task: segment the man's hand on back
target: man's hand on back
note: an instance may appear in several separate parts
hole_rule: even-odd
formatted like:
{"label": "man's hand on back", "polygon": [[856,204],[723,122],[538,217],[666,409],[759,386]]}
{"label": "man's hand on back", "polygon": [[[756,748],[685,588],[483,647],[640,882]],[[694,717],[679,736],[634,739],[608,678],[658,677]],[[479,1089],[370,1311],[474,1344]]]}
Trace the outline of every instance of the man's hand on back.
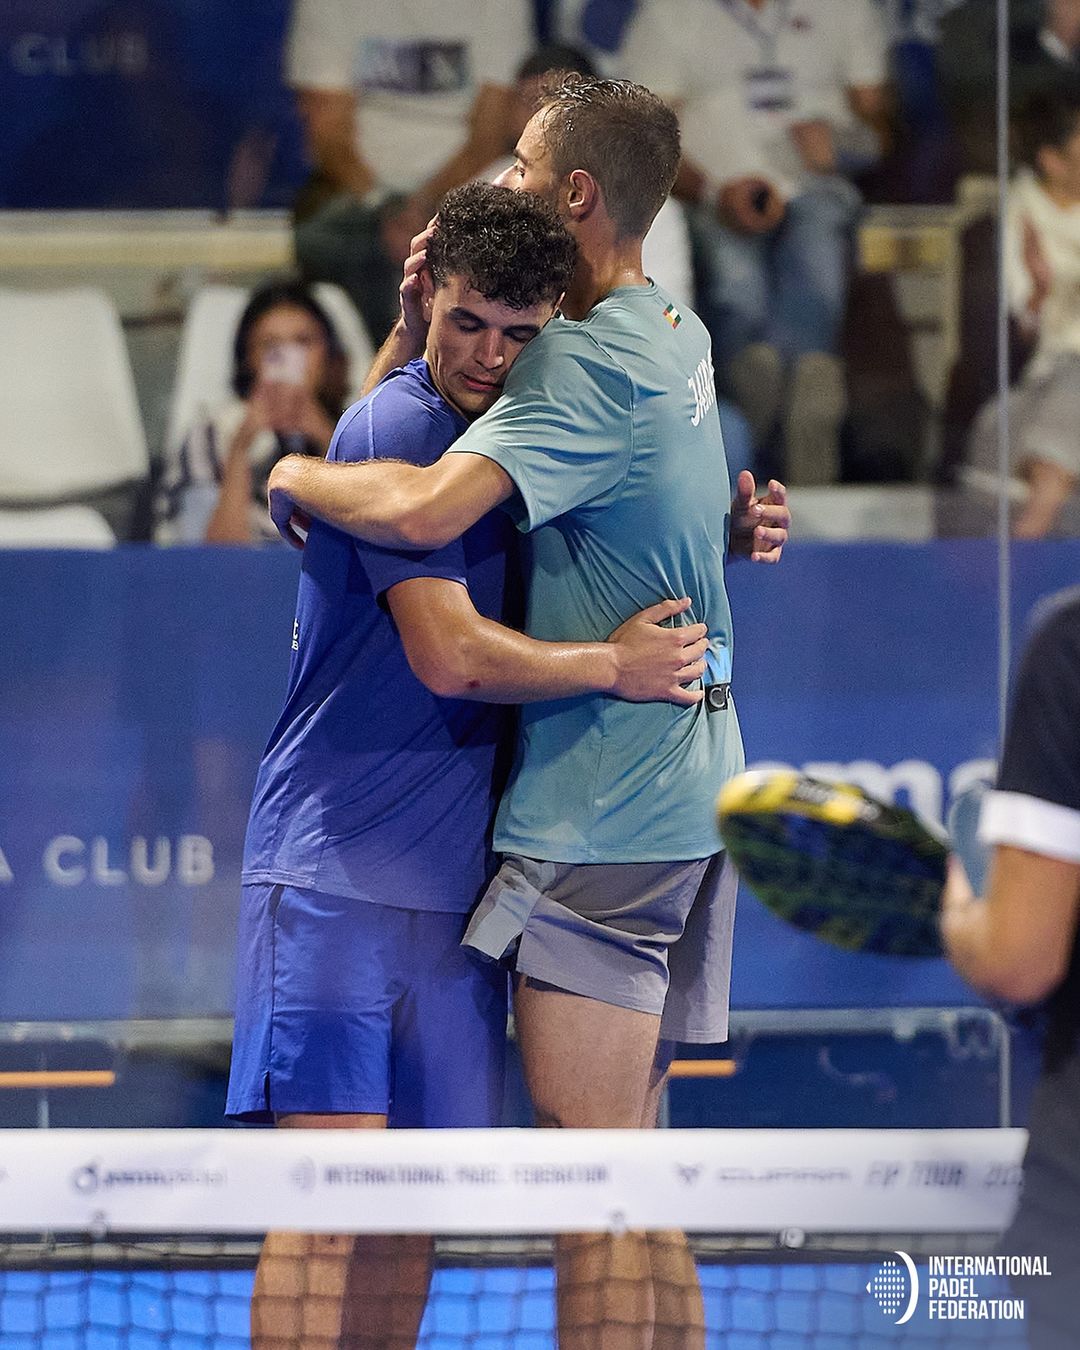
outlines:
{"label": "man's hand on back", "polygon": [[755,497],[756,485],[753,474],[748,470],[742,470],[738,477],[736,494],[732,501],[729,552],[730,557],[747,557],[753,562],[775,563],[779,561],[790,530],[791,515],[786,496],[786,487],[776,480],[770,480],[767,494]]}
{"label": "man's hand on back", "polygon": [[671,627],[660,626],[667,620],[686,611],[692,603],[688,597],[676,600],[664,600],[641,611],[627,620],[611,634],[608,640],[618,650],[618,676],[610,692],[622,699],[635,702],[665,701],[688,706],[698,703],[703,699],[703,691],[683,688],[684,684],[701,679],[705,672],[704,655],[708,646],[706,625],[699,624]]}

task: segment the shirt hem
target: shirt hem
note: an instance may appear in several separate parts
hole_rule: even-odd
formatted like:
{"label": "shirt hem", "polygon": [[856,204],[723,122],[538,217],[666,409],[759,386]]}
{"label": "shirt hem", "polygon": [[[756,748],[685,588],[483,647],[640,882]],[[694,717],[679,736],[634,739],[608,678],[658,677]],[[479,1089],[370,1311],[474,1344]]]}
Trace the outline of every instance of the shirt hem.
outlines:
{"label": "shirt hem", "polygon": [[274,869],[269,870],[245,871],[241,872],[241,885],[282,885],[366,904],[378,905],[386,908],[430,913],[467,914],[475,907],[476,901],[475,897],[465,902],[444,905],[410,903],[400,897],[391,898],[374,896],[356,890],[327,885],[310,877]]}
{"label": "shirt hem", "polygon": [[717,837],[706,842],[690,842],[677,848],[642,852],[630,847],[595,848],[559,846],[538,839],[496,835],[493,845],[495,852],[502,854],[515,854],[540,861],[568,864],[668,863],[689,862],[711,857],[723,851],[723,844]]}

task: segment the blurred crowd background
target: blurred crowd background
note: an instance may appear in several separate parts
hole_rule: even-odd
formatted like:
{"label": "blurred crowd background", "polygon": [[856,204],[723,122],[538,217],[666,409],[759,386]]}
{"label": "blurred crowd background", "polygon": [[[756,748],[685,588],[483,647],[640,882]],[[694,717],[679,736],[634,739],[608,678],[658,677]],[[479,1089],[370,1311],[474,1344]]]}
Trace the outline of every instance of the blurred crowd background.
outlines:
{"label": "blurred crowd background", "polygon": [[[543,74],[563,68],[636,79],[672,100],[682,116],[685,156],[674,194],[648,238],[646,270],[709,324],[731,466],[783,477],[799,492],[801,532],[828,537],[974,535],[992,532],[1004,490],[1017,537],[1078,533],[1080,370],[1080,0],[1017,0],[1009,6],[1009,163],[998,165],[994,0],[404,0],[391,6],[314,0],[11,0],[0,11],[0,362],[9,417],[0,444],[0,543],[266,542],[260,499],[270,465],[289,447],[320,454],[395,314],[397,278],[410,241],[452,185],[505,168]],[[1010,302],[1009,393],[997,392],[997,302],[1003,284]],[[999,276],[997,168],[1009,173],[1004,278]],[[1008,397],[1010,476],[998,476],[1000,411]]]}

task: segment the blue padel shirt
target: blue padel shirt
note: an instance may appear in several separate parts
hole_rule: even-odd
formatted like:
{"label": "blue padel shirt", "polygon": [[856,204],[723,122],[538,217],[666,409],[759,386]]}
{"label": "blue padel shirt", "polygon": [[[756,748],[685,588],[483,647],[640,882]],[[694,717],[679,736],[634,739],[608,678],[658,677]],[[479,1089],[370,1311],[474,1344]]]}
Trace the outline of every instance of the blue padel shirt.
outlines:
{"label": "blue padel shirt", "polygon": [[[692,597],[693,607],[678,622],[708,625],[712,684],[730,679],[732,648],[731,617],[724,582],[730,511],[729,483],[715,396],[708,333],[699,319],[651,283],[614,289],[581,322],[553,321],[517,358],[499,402],[455,443],[452,451],[484,454],[508,472],[517,490],[507,505],[521,529],[530,533],[527,632],[542,640],[603,640],[632,613],[663,598]],[[522,709],[517,758],[496,822],[495,847],[541,859],[572,863],[670,861],[707,857],[719,849],[714,803],[721,785],[744,765],[735,705],[713,712],[666,703],[634,704],[598,694],[528,705]]]}
{"label": "blue padel shirt", "polygon": [[[397,551],[364,544],[325,524],[314,522],[303,554],[287,700],[260,764],[245,847],[243,881],[287,884],[360,900],[407,908],[463,912],[472,907],[490,874],[490,826],[497,753],[506,731],[506,710],[485,703],[437,698],[412,674],[394,623],[381,599],[389,588],[409,578],[445,578],[466,585],[478,612],[505,621],[508,569],[513,565],[513,530],[501,512],[493,512],[450,546],[425,552]],[[329,460],[399,459],[422,465],[434,462],[468,425],[435,389],[425,361],[419,359],[396,371],[342,416],[328,452]]]}

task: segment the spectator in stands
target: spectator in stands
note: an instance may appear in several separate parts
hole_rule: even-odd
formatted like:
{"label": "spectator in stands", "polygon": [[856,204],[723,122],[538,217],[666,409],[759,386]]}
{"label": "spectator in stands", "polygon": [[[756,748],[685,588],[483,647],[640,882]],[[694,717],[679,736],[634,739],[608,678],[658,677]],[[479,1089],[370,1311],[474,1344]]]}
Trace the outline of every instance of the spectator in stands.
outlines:
{"label": "spectator in stands", "polygon": [[870,202],[952,203],[962,163],[958,140],[942,97],[937,71],[941,19],[964,0],[878,0],[884,16],[889,55],[889,68],[895,99],[895,134],[891,150],[884,160],[858,179],[859,188]]}
{"label": "spectator in stands", "polygon": [[[1069,82],[1031,96],[1015,123],[1016,143],[1023,164],[1009,187],[1004,278],[1011,309],[1021,334],[1029,339],[1034,349],[1021,378],[1008,392],[1011,467],[1027,483],[1028,497],[1012,523],[1017,538],[1040,538],[1053,530],[1080,477],[1080,82]],[[971,433],[969,481],[980,482],[996,468],[1000,408],[996,397],[978,415]]]}
{"label": "spectator in stands", "polygon": [[[992,175],[998,170],[994,107],[997,82],[996,53],[997,0],[966,0],[941,18],[938,66],[941,91],[962,146],[966,172]],[[1080,76],[1080,0],[1011,0],[1009,7],[1009,94],[1014,109],[1022,108],[1031,94],[1055,84],[1062,75]]]}
{"label": "spectator in stands", "polygon": [[315,173],[296,205],[296,249],[299,266],[308,279],[336,281],[350,293],[377,344],[397,319],[399,274],[413,236],[422,230],[447,190],[475,177],[505,151],[515,103],[513,72],[533,44],[529,0],[444,0],[436,6],[354,4],[353,0],[297,0],[288,47],[287,77],[296,90]]}
{"label": "spectator in stands", "polygon": [[884,37],[879,15],[869,0],[819,0],[812,6],[762,0],[642,0],[622,52],[627,72],[673,102],[681,113],[684,156],[675,190],[688,203],[699,274],[699,308],[712,333],[719,381],[745,411],[760,445],[775,441],[783,422],[784,474],[790,484],[829,483],[839,476],[838,433],[845,409],[844,375],[836,354],[847,294],[859,195],[843,173],[881,152],[888,132]]}
{"label": "spectator in stands", "polygon": [[278,538],[266,512],[266,484],[271,468],[283,454],[296,451],[324,456],[347,397],[348,360],[330,317],[304,286],[293,282],[274,282],[254,292],[240,320],[234,341],[233,398],[222,407],[207,412],[191,427],[174,457],[166,466],[156,506],[158,543],[252,543]]}
{"label": "spectator in stands", "polygon": [[[691,247],[685,209],[681,203],[669,196],[653,221],[643,243],[642,259],[645,272],[680,302],[696,309]],[[553,42],[539,45],[519,66],[515,79],[516,104],[506,153],[496,164],[488,166],[483,176],[494,180],[513,163],[513,149],[539,101],[545,78],[556,72],[577,73],[591,77],[598,73],[589,56],[575,45]],[[727,399],[720,399],[718,405],[729,473],[734,481],[742,469],[757,470],[750,428],[740,409]]]}

